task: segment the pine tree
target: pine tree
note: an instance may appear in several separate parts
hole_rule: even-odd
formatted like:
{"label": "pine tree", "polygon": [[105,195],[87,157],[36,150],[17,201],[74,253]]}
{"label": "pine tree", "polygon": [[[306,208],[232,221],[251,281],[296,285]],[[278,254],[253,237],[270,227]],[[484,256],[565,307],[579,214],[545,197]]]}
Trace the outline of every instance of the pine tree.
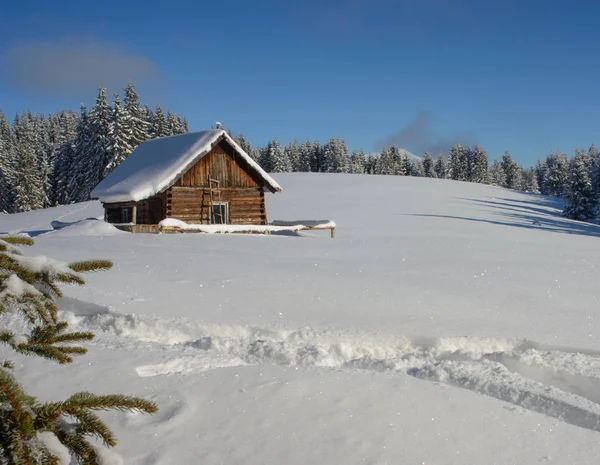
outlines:
{"label": "pine tree", "polygon": [[13,212],[13,190],[15,173],[14,172],[15,157],[14,148],[14,139],[12,130],[3,113],[0,110],[0,212]]}
{"label": "pine tree", "polygon": [[[12,363],[7,360],[0,367],[0,463],[36,465],[62,463],[56,455],[56,447],[48,448],[47,437],[64,453],[85,465],[102,465],[96,444],[89,441],[89,437],[101,440],[108,448],[117,444],[114,435],[94,411],[111,410],[152,413],[158,410],[154,403],[138,398],[120,395],[107,395],[99,396],[86,392],[75,394],[61,402],[40,402],[34,397],[27,395],[12,373]],[[17,245],[33,245],[30,238],[5,236],[0,241],[0,315],[11,312],[21,316],[28,325],[29,334],[19,335],[7,329],[0,329],[0,343],[22,355],[37,356],[62,364],[72,363],[74,357],[88,352],[85,348],[75,345],[94,338],[94,334],[87,332],[69,332],[67,323],[59,319],[57,301],[62,295],[60,284],[85,284],[81,273],[109,269],[113,264],[106,261],[87,261],[68,264],[41,257],[23,257]],[[40,259],[45,264],[39,267]]]}
{"label": "pine tree", "polygon": [[96,98],[95,104],[90,111],[87,117],[89,135],[86,144],[84,156],[78,155],[77,164],[74,168],[77,175],[81,177],[77,182],[78,190],[75,197],[79,200],[88,200],[91,192],[103,178],[105,169],[110,161],[110,142],[112,110],[107,100],[106,91],[104,87],[100,86],[98,94]]}
{"label": "pine tree", "polygon": [[141,143],[148,139],[148,133],[149,123],[146,121],[144,112],[140,105],[139,97],[130,81],[124,90],[123,110],[125,116],[123,119],[123,131],[124,136],[127,141],[127,146],[131,147],[131,151],[125,153],[125,158]]}
{"label": "pine tree", "polygon": [[118,94],[114,94],[113,107],[111,122],[109,130],[108,145],[108,162],[104,169],[103,177],[107,175],[119,165],[133,150],[126,133],[126,121],[129,117],[123,107],[122,103]]}
{"label": "pine tree", "polygon": [[347,173],[349,163],[348,150],[345,141],[332,137],[326,143],[323,148],[323,160],[322,171],[332,173]]}
{"label": "pine tree", "polygon": [[490,172],[490,180],[491,184],[500,187],[507,187],[505,173],[502,165],[499,161],[495,160],[492,165]]}
{"label": "pine tree", "polygon": [[366,174],[366,157],[364,152],[361,148],[359,151],[353,151],[351,158],[350,165],[350,173],[359,174]]}
{"label": "pine tree", "polygon": [[456,144],[451,147],[450,151],[449,168],[450,175],[450,179],[455,180],[466,180],[466,167],[464,155],[464,150],[463,146],[459,144]]}
{"label": "pine tree", "polygon": [[410,168],[406,162],[406,152],[393,145],[389,149],[390,166],[390,170],[389,174],[403,176],[410,175]]}
{"label": "pine tree", "polygon": [[84,193],[87,174],[87,163],[89,163],[91,150],[91,144],[93,136],[92,129],[86,107],[82,103],[81,108],[81,115],[74,144],[74,151],[72,155],[69,177],[67,188],[69,200],[73,202],[78,202],[88,200]]}
{"label": "pine tree", "polygon": [[298,167],[298,171],[303,172],[311,172],[311,165],[313,154],[313,147],[311,141],[307,140],[300,145],[299,152]]}
{"label": "pine tree", "polygon": [[425,176],[423,164],[421,160],[417,159],[409,160],[408,155],[404,156],[410,165],[410,176],[419,177],[423,177]]}
{"label": "pine tree", "polygon": [[597,199],[593,191],[592,184],[589,175],[589,170],[586,164],[584,155],[579,151],[570,162],[569,166],[568,183],[568,188],[565,195],[567,203],[563,211],[563,215],[574,220],[587,221],[595,217],[595,212],[597,205]]}
{"label": "pine tree", "polygon": [[521,173],[517,164],[513,161],[511,156],[508,151],[503,154],[501,165],[503,169],[506,181],[506,187],[510,189],[515,189],[519,191],[522,179]]}
{"label": "pine tree", "polygon": [[592,187],[596,196],[596,197],[600,198],[600,154],[598,150],[593,143],[588,150],[588,152],[591,162],[591,177]]}
{"label": "pine tree", "polygon": [[566,192],[568,187],[569,175],[569,162],[567,156],[561,153],[550,153],[546,159],[545,166],[546,166],[544,179],[542,184],[543,186],[543,191],[547,195],[562,197]]}
{"label": "pine tree", "polygon": [[480,145],[476,145],[473,151],[473,166],[471,174],[471,181],[478,183],[489,183],[488,168],[488,158],[486,153]]}
{"label": "pine tree", "polygon": [[165,115],[160,105],[157,105],[155,110],[153,119],[152,123],[151,132],[154,138],[158,138],[167,136],[171,135],[169,131]]}
{"label": "pine tree", "polygon": [[13,183],[14,189],[14,199],[13,210],[19,212],[28,211],[41,208],[43,207],[44,199],[42,183],[38,169],[38,162],[36,154],[36,139],[34,118],[31,114],[23,113],[21,117],[16,117],[13,126],[15,137],[15,166]]}
{"label": "pine tree", "polygon": [[234,139],[241,149],[248,154],[251,155],[253,150],[251,144],[247,141],[242,133],[241,133],[236,137]]}
{"label": "pine tree", "polygon": [[436,177],[436,173],[434,167],[434,161],[432,157],[429,153],[430,152],[425,152],[423,160],[423,164],[424,176],[432,178]]}
{"label": "pine tree", "polygon": [[540,192],[539,186],[537,180],[537,176],[534,168],[530,168],[523,171],[523,190],[530,193],[539,194]]}
{"label": "pine tree", "polygon": [[313,141],[312,153],[311,170],[313,172],[321,172],[326,171],[323,169],[324,161],[324,152],[323,148],[318,140]]}
{"label": "pine tree", "polygon": [[174,114],[169,111],[167,115],[167,124],[169,135],[176,135],[183,134],[187,132],[182,121],[180,116]]}
{"label": "pine tree", "polygon": [[261,165],[266,171],[279,173],[284,172],[290,172],[290,164],[281,147],[280,143],[277,139],[273,139],[268,145],[264,153]]}
{"label": "pine tree", "polygon": [[63,111],[58,115],[57,128],[57,132],[52,151],[52,153],[49,157],[52,165],[52,195],[50,199],[53,205],[69,203],[68,185],[70,176],[70,170],[73,162],[74,152],[74,141],[79,123],[79,115],[71,111],[67,112]]}
{"label": "pine tree", "polygon": [[392,153],[390,148],[386,146],[382,150],[377,160],[375,168],[374,174],[381,175],[389,175],[394,174],[394,167],[393,162]]}
{"label": "pine tree", "polygon": [[444,153],[440,151],[440,152],[437,159],[436,160],[434,169],[435,169],[436,176],[441,179],[443,179],[447,178],[447,163],[445,158],[443,154]]}
{"label": "pine tree", "polygon": [[545,190],[544,180],[546,175],[546,168],[545,161],[538,159],[536,165],[534,169],[537,183],[539,187],[540,193],[544,195],[549,195]]}
{"label": "pine tree", "polygon": [[299,171],[299,166],[300,150],[298,142],[295,139],[294,142],[287,144],[284,150],[286,159],[289,161],[289,167],[291,172]]}

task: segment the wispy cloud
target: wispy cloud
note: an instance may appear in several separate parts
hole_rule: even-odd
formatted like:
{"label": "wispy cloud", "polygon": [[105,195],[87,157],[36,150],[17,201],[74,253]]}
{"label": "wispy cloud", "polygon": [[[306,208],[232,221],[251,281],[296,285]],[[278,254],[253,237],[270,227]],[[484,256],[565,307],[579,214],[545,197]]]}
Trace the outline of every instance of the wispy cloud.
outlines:
{"label": "wispy cloud", "polygon": [[139,82],[156,80],[159,76],[158,67],[149,59],[140,55],[127,52],[119,44],[95,40],[90,38],[80,39],[71,38],[53,42],[15,42],[1,57],[3,72],[13,84],[25,92],[48,95],[75,95],[80,96],[82,91],[88,91],[102,84],[110,89],[121,88],[129,80]]}
{"label": "wispy cloud", "polygon": [[406,126],[391,134],[376,143],[376,149],[379,150],[383,147],[393,145],[408,150],[417,155],[422,155],[426,150],[434,156],[441,151],[448,152],[450,146],[456,143],[460,143],[464,145],[470,145],[474,144],[475,135],[469,131],[462,131],[447,135],[438,134],[433,127],[434,119],[432,115],[426,112],[421,112]]}

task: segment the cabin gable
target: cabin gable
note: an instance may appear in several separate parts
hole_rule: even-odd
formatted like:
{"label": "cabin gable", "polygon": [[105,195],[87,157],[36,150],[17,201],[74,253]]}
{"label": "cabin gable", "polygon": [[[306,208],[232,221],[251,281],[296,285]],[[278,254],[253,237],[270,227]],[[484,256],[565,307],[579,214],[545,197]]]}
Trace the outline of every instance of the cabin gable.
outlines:
{"label": "cabin gable", "polygon": [[211,151],[200,159],[184,173],[175,185],[183,187],[211,187],[210,180],[218,180],[221,188],[260,188],[260,182],[242,157],[223,139],[211,149]]}

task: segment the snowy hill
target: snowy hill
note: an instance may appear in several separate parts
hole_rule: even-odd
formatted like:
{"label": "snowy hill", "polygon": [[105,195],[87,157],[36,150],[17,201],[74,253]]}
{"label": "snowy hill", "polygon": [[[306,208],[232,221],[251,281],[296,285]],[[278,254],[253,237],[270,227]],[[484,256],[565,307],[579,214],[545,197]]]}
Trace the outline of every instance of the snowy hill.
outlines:
{"label": "snowy hill", "polygon": [[[0,232],[29,232],[36,237],[36,247],[25,251],[70,261],[96,257],[113,259],[115,269],[90,276],[86,288],[68,288],[62,314],[77,328],[93,330],[98,336],[87,355],[71,366],[57,368],[45,361],[29,359],[15,370],[33,394],[45,399],[61,398],[60,389],[131,393],[155,400],[162,410],[152,417],[112,414],[106,418],[121,440],[115,450],[126,464],[346,464],[425,463],[429,464],[596,463],[600,450],[600,337],[598,326],[600,227],[561,218],[559,200],[482,185],[423,178],[294,173],[275,175],[284,193],[266,196],[269,220],[332,219],[338,224],[335,240],[322,231],[282,236],[116,234],[102,222],[92,220],[52,232],[50,222],[56,218],[66,222],[103,215],[97,202],[0,217]],[[18,327],[22,323],[4,316],[3,323]]]}

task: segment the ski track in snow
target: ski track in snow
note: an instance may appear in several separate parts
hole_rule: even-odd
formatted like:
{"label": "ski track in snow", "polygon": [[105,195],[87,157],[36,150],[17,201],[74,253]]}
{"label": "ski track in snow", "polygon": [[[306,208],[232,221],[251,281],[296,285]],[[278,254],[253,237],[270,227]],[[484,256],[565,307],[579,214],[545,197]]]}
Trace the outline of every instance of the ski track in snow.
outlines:
{"label": "ski track in snow", "polygon": [[516,406],[550,416],[580,427],[600,432],[600,353],[547,346],[524,340],[458,337],[450,338],[411,338],[384,334],[298,330],[278,330],[244,326],[208,324],[188,319],[171,319],[112,312],[108,308],[71,299],[65,299],[63,316],[74,328],[94,331],[97,335],[96,344],[112,348],[116,346],[130,350],[146,351],[159,345],[165,362],[137,367],[137,375],[144,377],[166,375],[185,375],[223,367],[266,364],[295,367],[312,367],[394,373],[462,388],[507,402]]}

